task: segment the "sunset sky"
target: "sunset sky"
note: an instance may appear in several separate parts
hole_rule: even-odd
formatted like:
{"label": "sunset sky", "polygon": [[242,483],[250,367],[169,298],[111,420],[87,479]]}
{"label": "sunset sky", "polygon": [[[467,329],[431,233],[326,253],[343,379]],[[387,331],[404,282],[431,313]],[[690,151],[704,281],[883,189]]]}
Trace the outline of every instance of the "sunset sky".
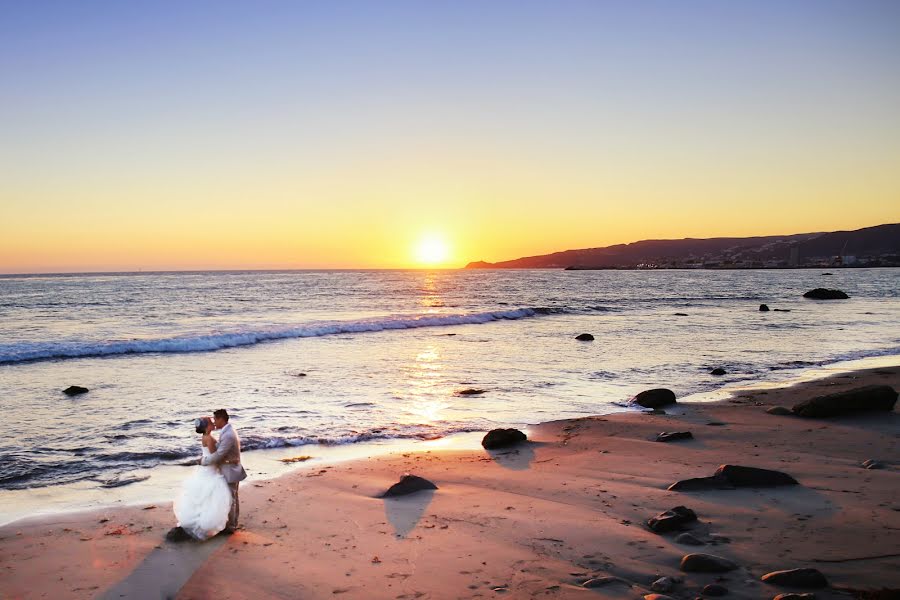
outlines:
{"label": "sunset sky", "polygon": [[900,1],[739,1],[251,2],[0,1],[0,272],[253,268],[354,268],[451,266],[654,238],[748,236],[857,228],[900,221]]}

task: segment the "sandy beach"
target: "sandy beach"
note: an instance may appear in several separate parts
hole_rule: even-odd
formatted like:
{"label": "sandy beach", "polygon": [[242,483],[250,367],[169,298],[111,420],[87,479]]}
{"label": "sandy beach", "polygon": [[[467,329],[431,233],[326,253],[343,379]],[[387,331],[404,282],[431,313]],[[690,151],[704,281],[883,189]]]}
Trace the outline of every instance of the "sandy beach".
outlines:
{"label": "sandy beach", "polygon": [[[810,397],[871,384],[886,384],[900,390],[900,366],[848,373],[787,388],[742,392],[720,403],[670,405],[664,414],[625,413],[546,423],[529,429],[529,441],[511,450],[410,452],[299,470],[276,479],[249,483],[241,488],[242,530],[204,544],[164,542],[165,533],[174,523],[170,504],[157,504],[22,520],[0,528],[0,598],[255,598],[637,598],[651,593],[654,580],[671,577],[670,598],[697,598],[708,583],[727,587],[727,598],[771,598],[788,591],[814,591],[817,598],[876,597],[851,594],[848,589],[900,588],[900,465],[897,461],[900,423],[896,411],[819,419],[767,414],[771,406],[790,406]],[[801,483],[795,486],[679,492],[666,489],[677,480],[710,475],[723,463],[785,471]],[[648,518],[677,506],[689,507],[699,518],[687,528],[703,545],[676,543],[677,533],[656,534],[645,525]],[[817,590],[793,589],[761,582],[761,576],[774,570],[811,567],[823,572],[831,587]],[[678,566],[683,556],[697,551],[731,559],[739,567],[723,574],[683,572]],[[406,472],[429,479],[439,488],[393,500],[378,497]],[[694,439],[660,443],[654,439],[662,431],[691,431]],[[865,469],[863,461],[877,460],[883,468]]]}

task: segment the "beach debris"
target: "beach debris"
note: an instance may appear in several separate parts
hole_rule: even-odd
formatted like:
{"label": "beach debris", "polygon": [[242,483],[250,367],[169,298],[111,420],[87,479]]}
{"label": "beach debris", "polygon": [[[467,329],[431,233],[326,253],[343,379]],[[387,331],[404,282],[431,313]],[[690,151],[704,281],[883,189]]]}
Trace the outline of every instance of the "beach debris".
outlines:
{"label": "beach debris", "polygon": [[679,544],[686,545],[701,546],[706,544],[704,542],[690,533],[685,532],[680,534],[674,538],[674,542]]}
{"label": "beach debris", "polygon": [[760,304],[759,309],[760,312],[766,312],[770,310],[768,306],[765,304]]}
{"label": "beach debris", "polygon": [[803,297],[811,299],[822,300],[847,299],[850,297],[844,292],[836,289],[816,288],[803,293]]}
{"label": "beach debris", "polygon": [[650,589],[655,592],[665,593],[672,591],[675,587],[676,583],[672,578],[668,577],[660,577],[651,584]]}
{"label": "beach debris", "polygon": [[684,506],[677,506],[649,519],[646,524],[650,529],[656,533],[661,533],[679,530],[683,529],[685,524],[692,522],[697,521],[697,517],[694,511]]}
{"label": "beach debris", "polygon": [[685,439],[693,439],[693,434],[689,431],[678,431],[674,432],[662,432],[658,434],[655,441],[660,442],[668,442]]}
{"label": "beach debris", "polygon": [[866,469],[881,469],[885,466],[881,463],[872,459],[869,459],[860,464]]}
{"label": "beach debris", "polygon": [[765,411],[769,414],[780,416],[786,416],[793,415],[793,412],[789,409],[785,407],[779,406],[773,406]]}
{"label": "beach debris", "polygon": [[720,376],[725,375],[728,373],[727,372],[724,368],[718,367],[713,369],[710,372],[711,375]]}
{"label": "beach debris", "polygon": [[816,596],[812,593],[801,593],[789,592],[776,595],[773,600],[815,600]]}
{"label": "beach debris", "polygon": [[713,583],[714,584],[709,584],[704,587],[701,592],[702,596],[707,596],[716,597],[723,596],[728,594],[728,589],[721,585]]}
{"label": "beach debris", "polygon": [[71,396],[80,395],[88,392],[89,389],[81,386],[73,385],[63,390],[66,395]]}
{"label": "beach debris", "polygon": [[641,392],[632,398],[631,402],[645,408],[658,408],[676,403],[676,396],[671,390],[664,388],[656,388]]}
{"label": "beach debris", "polygon": [[812,588],[820,588],[828,586],[828,582],[824,575],[816,569],[812,568],[797,568],[794,569],[774,571],[762,576],[762,581],[771,584],[789,587]]}
{"label": "beach debris", "polygon": [[527,436],[522,432],[513,428],[499,428],[489,431],[484,437],[481,443],[484,448],[489,450],[502,448],[514,445],[527,440]]}
{"label": "beach debris", "polygon": [[190,535],[180,526],[176,526],[171,529],[166,533],[165,537],[166,541],[177,543],[187,541],[192,539]]}
{"label": "beach debris", "polygon": [[475,395],[479,395],[485,393],[486,390],[473,388],[468,388],[466,389],[460,390],[456,392],[455,391],[456,395],[464,396]]}
{"label": "beach debris", "polygon": [[868,411],[893,411],[898,394],[890,385],[870,385],[813,398],[792,406],[792,412],[800,416],[809,418],[828,417],[857,412]]}
{"label": "beach debris", "polygon": [[588,333],[583,333],[578,335],[575,339],[579,341],[594,341],[594,336]]}
{"label": "beach debris", "polygon": [[293,463],[304,462],[313,458],[313,456],[307,455],[303,455],[301,456],[291,457],[279,459],[280,462],[288,464]]}
{"label": "beach debris", "polygon": [[683,556],[680,565],[681,570],[687,572],[699,572],[716,573],[727,572],[739,568],[735,563],[725,558],[716,555],[700,553],[694,553]]}
{"label": "beach debris", "polygon": [[435,490],[439,488],[436,485],[428,480],[418,476],[408,474],[404,474],[401,478],[399,482],[391,486],[381,497],[386,498],[407,495],[420,491],[427,490]]}
{"label": "beach debris", "polygon": [[772,470],[734,465],[721,465],[713,476],[681,480],[666,488],[670,491],[689,491],[719,489],[729,489],[737,487],[772,487],[790,485],[800,485],[797,481],[789,475],[782,472]]}

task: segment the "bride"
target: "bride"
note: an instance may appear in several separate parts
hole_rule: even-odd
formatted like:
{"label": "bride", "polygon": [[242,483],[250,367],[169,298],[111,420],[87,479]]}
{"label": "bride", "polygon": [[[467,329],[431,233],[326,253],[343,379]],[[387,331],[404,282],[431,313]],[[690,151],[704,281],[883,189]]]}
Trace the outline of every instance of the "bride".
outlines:
{"label": "bride", "polygon": [[[217,466],[198,466],[196,470],[183,484],[180,497],[175,501],[173,507],[178,526],[195,539],[204,540],[215,535],[224,529],[227,523],[232,499],[231,493],[224,477]],[[217,443],[211,434],[214,428],[213,419],[204,417],[195,421],[197,433],[202,433],[202,456],[205,457],[216,451]]]}

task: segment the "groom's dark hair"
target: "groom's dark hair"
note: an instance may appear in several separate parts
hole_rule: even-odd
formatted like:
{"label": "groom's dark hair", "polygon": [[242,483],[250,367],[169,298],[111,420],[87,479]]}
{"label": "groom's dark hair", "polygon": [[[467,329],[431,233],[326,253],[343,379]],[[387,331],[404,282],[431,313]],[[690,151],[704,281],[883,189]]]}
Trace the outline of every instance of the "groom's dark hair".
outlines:
{"label": "groom's dark hair", "polygon": [[229,416],[226,410],[224,409],[218,409],[214,411],[213,415],[214,417],[223,419],[226,423],[229,421]]}

